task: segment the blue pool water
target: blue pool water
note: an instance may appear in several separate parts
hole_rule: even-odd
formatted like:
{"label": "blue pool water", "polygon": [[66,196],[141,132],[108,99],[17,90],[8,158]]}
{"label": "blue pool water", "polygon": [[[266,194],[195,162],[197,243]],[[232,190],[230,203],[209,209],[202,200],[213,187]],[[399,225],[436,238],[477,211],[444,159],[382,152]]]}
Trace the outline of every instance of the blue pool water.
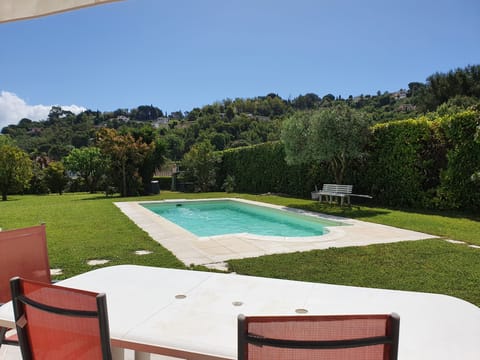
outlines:
{"label": "blue pool water", "polygon": [[318,236],[329,232],[323,227],[343,225],[341,223],[261,206],[253,205],[231,200],[214,200],[210,201],[194,201],[159,203],[142,203],[144,207],[200,237],[228,234],[245,233],[267,236],[298,237]]}

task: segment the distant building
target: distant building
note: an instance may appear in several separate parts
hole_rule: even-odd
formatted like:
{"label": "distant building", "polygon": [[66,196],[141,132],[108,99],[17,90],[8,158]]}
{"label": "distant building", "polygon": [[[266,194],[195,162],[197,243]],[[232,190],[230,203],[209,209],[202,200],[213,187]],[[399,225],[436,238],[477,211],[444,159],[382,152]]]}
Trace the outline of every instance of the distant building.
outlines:
{"label": "distant building", "polygon": [[120,115],[116,117],[117,120],[125,122],[127,122],[131,119],[129,117],[122,115]]}
{"label": "distant building", "polygon": [[35,127],[31,129],[28,132],[29,135],[37,135],[41,134],[43,130],[42,128]]}
{"label": "distant building", "polygon": [[152,121],[152,126],[155,126],[153,127],[158,128],[168,124],[169,120],[169,118],[167,117],[158,117],[156,120]]}
{"label": "distant building", "polygon": [[396,100],[398,100],[403,99],[407,97],[407,91],[403,89],[400,89],[400,90],[391,94],[392,97]]}

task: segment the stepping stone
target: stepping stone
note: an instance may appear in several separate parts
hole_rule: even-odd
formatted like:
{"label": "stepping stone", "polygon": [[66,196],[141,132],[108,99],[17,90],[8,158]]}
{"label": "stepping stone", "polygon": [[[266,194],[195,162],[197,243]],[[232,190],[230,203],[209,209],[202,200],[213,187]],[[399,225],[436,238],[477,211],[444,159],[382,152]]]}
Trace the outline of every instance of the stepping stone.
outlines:
{"label": "stepping stone", "polygon": [[63,274],[63,270],[61,269],[50,269],[50,275],[54,276],[61,275]]}
{"label": "stepping stone", "polygon": [[463,241],[451,240],[445,240],[448,242],[455,244],[467,244]]}
{"label": "stepping stone", "polygon": [[137,255],[147,255],[153,253],[152,251],[144,250],[138,250],[134,252]]}
{"label": "stepping stone", "polygon": [[96,260],[91,260],[87,261],[87,264],[91,266],[100,265],[106,264],[106,263],[110,262],[110,260],[102,259],[94,259]]}
{"label": "stepping stone", "polygon": [[228,264],[225,262],[218,262],[216,263],[204,264],[204,266],[210,269],[213,269],[223,271],[228,271]]}
{"label": "stepping stone", "polygon": [[469,247],[473,248],[480,249],[480,246],[476,245],[469,245]]}

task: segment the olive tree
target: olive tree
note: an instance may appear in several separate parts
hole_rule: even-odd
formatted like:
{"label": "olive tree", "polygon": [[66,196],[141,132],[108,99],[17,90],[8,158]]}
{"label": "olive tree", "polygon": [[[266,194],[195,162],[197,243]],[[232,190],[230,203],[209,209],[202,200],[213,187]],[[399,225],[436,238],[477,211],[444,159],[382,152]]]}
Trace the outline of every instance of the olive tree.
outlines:
{"label": "olive tree", "polygon": [[364,156],[364,151],[370,131],[371,120],[367,114],[342,104],[336,106],[308,112],[297,112],[285,120],[282,126],[281,139],[285,147],[286,158],[287,164],[298,164],[314,162],[324,162],[328,164],[337,184],[342,184],[345,172],[352,161]]}

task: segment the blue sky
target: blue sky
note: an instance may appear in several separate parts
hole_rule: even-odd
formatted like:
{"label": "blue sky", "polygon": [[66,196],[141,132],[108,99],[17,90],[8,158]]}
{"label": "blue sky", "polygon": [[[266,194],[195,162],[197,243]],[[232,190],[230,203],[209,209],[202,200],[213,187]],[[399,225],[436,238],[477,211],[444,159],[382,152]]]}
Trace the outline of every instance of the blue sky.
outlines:
{"label": "blue sky", "polygon": [[411,81],[424,82],[429,75],[480,63],[480,0],[407,0],[399,1],[377,0],[140,0],[125,0],[119,2],[31,20],[0,24],[0,128],[26,117],[38,121],[52,105],[60,105],[76,111],[86,108],[105,111],[151,104],[169,113],[178,110],[186,111],[227,98],[244,98],[276,93],[286,100],[311,91],[321,96],[329,93],[345,97],[407,88]]}

